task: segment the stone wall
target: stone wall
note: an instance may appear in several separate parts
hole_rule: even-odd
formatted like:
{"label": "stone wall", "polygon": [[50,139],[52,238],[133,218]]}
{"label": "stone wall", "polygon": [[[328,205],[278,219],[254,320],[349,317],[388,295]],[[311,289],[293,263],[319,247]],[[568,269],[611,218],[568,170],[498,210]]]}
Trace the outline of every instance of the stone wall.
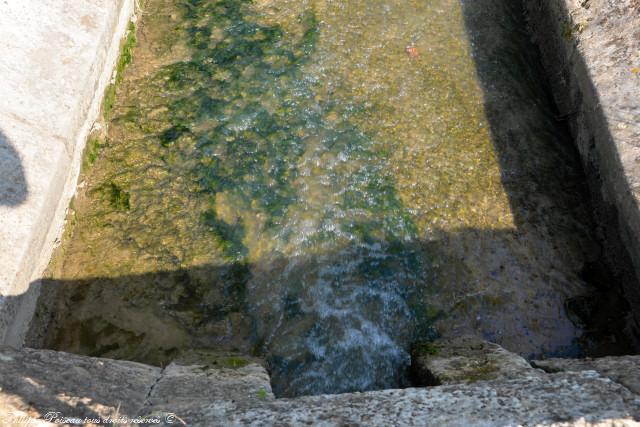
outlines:
{"label": "stone wall", "polygon": [[617,284],[599,284],[604,287],[612,288],[619,285],[632,311],[627,319],[626,335],[640,349],[640,96],[640,3],[636,0],[525,0],[531,30],[539,48],[552,90],[559,109],[559,119],[568,122],[589,181],[594,209],[605,251],[603,255],[614,275]]}
{"label": "stone wall", "polygon": [[98,116],[103,93],[110,80],[118,56],[120,43],[134,10],[134,0],[22,0],[0,2],[0,100],[0,228],[0,343],[20,346],[31,318],[38,292],[37,282],[49,260],[56,241],[61,232],[66,210],[75,191],[84,145],[91,127]]}

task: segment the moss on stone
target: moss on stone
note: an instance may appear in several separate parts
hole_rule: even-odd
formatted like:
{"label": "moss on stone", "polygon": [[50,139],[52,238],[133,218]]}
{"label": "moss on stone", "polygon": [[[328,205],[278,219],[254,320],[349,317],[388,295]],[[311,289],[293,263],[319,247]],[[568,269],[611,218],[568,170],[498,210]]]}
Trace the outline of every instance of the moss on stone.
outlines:
{"label": "moss on stone", "polygon": [[473,383],[478,381],[482,381],[491,380],[495,378],[495,374],[500,369],[495,364],[489,361],[474,363],[474,365],[465,370],[465,373],[461,376],[457,376],[456,379]]}
{"label": "moss on stone", "polygon": [[412,353],[417,357],[428,355],[432,356],[438,354],[439,352],[438,348],[432,342],[426,341],[418,342],[412,345]]}
{"label": "moss on stone", "polygon": [[130,210],[130,194],[114,182],[110,182],[107,188],[107,192],[109,201],[114,209],[121,210]]}
{"label": "moss on stone", "polygon": [[249,360],[243,358],[237,357],[226,357],[228,358],[223,358],[219,359],[220,363],[222,366],[235,369],[240,368],[246,366],[250,363]]}
{"label": "moss on stone", "polygon": [[96,135],[92,135],[88,138],[83,155],[82,170],[84,171],[95,163],[99,152],[102,146],[102,139]]}

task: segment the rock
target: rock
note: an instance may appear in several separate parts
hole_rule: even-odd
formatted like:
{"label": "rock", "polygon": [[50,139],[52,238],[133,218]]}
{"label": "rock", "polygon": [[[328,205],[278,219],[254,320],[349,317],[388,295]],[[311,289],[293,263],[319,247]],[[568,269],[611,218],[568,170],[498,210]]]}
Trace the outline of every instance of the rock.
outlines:
{"label": "rock", "polygon": [[627,356],[605,357],[594,359],[563,359],[555,358],[544,360],[532,361],[532,365],[545,371],[550,373],[563,372],[573,372],[591,370],[598,372],[602,376],[608,378],[623,385],[636,394],[640,394],[640,356]]}
{"label": "rock", "polygon": [[412,351],[412,378],[415,385],[431,385],[469,383],[480,381],[517,378],[541,375],[541,372],[536,370],[523,358],[506,350],[498,345],[470,336],[465,336],[457,338],[440,340],[432,343],[423,343],[415,345]]}

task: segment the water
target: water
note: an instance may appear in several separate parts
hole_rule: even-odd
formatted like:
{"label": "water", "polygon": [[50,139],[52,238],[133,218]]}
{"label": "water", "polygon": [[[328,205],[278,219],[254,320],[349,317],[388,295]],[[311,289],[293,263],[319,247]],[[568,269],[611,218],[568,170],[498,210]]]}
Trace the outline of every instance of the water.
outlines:
{"label": "water", "polygon": [[51,318],[45,346],[79,353],[165,364],[187,348],[205,348],[259,355],[267,359],[277,395],[332,393],[408,385],[409,346],[416,341],[465,333],[477,333],[523,354],[567,354],[578,351],[581,331],[566,317],[564,300],[589,290],[579,271],[598,256],[578,163],[539,78],[535,53],[524,32],[519,7],[498,1],[428,1],[148,0],[131,66],[125,72],[94,164],[87,168],[71,214],[66,239],[51,264],[49,286],[58,290],[55,304],[39,308]]}

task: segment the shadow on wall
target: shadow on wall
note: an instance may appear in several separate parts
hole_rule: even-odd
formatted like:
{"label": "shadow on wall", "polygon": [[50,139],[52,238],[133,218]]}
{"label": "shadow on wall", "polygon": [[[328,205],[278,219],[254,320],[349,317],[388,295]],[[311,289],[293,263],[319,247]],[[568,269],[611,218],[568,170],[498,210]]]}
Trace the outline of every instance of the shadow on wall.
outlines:
{"label": "shadow on wall", "polygon": [[24,202],[28,193],[27,183],[19,154],[13,147],[6,136],[0,130],[0,206],[18,206]]}
{"label": "shadow on wall", "polygon": [[[591,222],[590,230],[598,242],[591,250],[590,262],[583,267],[582,278],[594,287],[594,295],[586,299],[570,301],[570,307],[586,320],[586,331],[617,335],[616,340],[628,342],[638,352],[640,345],[640,287],[630,252],[633,241],[624,243],[624,237],[633,235],[614,202],[607,201],[608,181],[616,180],[614,187],[623,194],[632,195],[627,181],[614,176],[623,168],[592,80],[578,82],[579,76],[590,76],[581,53],[574,45],[570,56],[575,65],[571,66],[563,53],[555,51],[553,45],[541,54],[539,47],[533,44],[526,23],[524,2],[507,0],[461,1],[468,38],[471,44],[478,77],[483,90],[486,113],[501,169],[503,186],[508,193],[516,225],[522,230],[539,220],[540,216],[553,218],[553,205]],[[543,17],[549,28],[540,30],[550,39],[563,31],[547,9],[552,2],[563,6],[563,1],[545,1],[533,7],[543,8]],[[549,225],[565,230],[570,224],[547,219]],[[592,349],[594,356],[605,355],[612,350],[605,347]],[[566,22],[570,22],[569,12],[563,9],[560,13]],[[588,218],[580,210],[586,202],[589,209]],[[600,164],[615,164],[610,170],[602,170]],[[620,325],[621,312],[627,317],[624,325]],[[569,97],[576,91],[580,92],[576,100]],[[550,208],[544,197],[550,197],[553,203]],[[543,76],[559,76],[549,82]],[[542,63],[554,69],[544,71]],[[543,198],[535,197],[536,190]]]}

